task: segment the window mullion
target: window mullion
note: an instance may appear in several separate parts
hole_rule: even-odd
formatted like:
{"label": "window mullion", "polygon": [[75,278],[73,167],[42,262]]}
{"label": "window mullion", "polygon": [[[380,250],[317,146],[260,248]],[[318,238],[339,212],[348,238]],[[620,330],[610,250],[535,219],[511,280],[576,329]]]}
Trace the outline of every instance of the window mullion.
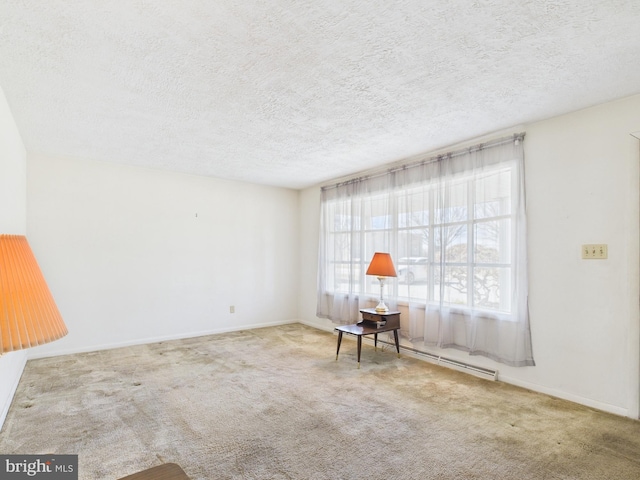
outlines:
{"label": "window mullion", "polygon": [[474,306],[474,297],[475,287],[474,283],[475,247],[474,238],[475,206],[475,177],[471,177],[467,182],[467,205],[468,210],[467,215],[467,273],[468,277],[467,286],[467,305],[473,308]]}
{"label": "window mullion", "polygon": [[[392,258],[396,258],[396,263],[398,262],[397,253],[398,253],[399,231],[399,199],[399,191],[393,189],[390,195],[390,207],[391,223],[389,234],[389,250],[392,254]],[[398,290],[397,281],[393,282],[389,282],[388,285],[389,290],[391,290],[393,284],[393,292],[389,291],[390,298],[395,298],[397,302]]]}
{"label": "window mullion", "polygon": [[367,227],[366,208],[365,203],[371,202],[371,198],[364,197],[366,198],[360,200],[360,220],[359,239],[358,272],[358,283],[359,287],[356,293],[362,297],[366,294],[366,283],[365,272],[366,272],[365,263],[369,260],[364,258],[366,253],[366,233]]}
{"label": "window mullion", "polygon": [[428,267],[427,304],[435,299],[435,226],[435,189],[431,184],[428,188],[427,193],[429,214],[428,245]]}

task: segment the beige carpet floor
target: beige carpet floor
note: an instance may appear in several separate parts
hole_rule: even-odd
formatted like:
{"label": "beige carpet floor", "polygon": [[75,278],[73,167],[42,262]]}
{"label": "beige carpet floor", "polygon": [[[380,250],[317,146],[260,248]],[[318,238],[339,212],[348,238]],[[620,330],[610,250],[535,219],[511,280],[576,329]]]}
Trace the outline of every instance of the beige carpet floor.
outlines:
{"label": "beige carpet floor", "polygon": [[336,336],[298,324],[29,361],[0,436],[0,453],[37,454],[43,453],[78,454],[80,479],[113,479],[165,462],[177,462],[192,479],[612,479],[640,479],[640,423],[498,382],[492,382],[407,357],[398,358],[391,349],[375,352],[371,346],[363,346],[362,369],[356,369],[355,342],[344,339],[339,361],[335,361]]}

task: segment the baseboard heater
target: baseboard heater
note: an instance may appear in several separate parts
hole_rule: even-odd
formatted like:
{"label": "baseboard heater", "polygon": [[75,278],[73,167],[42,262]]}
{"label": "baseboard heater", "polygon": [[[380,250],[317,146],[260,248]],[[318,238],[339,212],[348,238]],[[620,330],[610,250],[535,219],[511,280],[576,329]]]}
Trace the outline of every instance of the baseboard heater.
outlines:
{"label": "baseboard heater", "polygon": [[[477,376],[481,378],[497,381],[498,379],[498,370],[480,367],[427,352],[413,348],[400,345],[400,349],[413,353],[417,357],[423,357],[432,363],[450,368]],[[377,343],[383,343],[394,348],[395,350],[395,344],[379,339]]]}

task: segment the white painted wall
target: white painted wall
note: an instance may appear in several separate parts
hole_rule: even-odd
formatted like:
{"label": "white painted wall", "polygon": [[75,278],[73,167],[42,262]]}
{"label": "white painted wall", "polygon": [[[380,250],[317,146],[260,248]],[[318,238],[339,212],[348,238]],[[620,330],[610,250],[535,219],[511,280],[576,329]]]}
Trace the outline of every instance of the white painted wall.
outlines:
{"label": "white painted wall", "polygon": [[[24,235],[26,231],[26,151],[2,89],[0,87],[0,234],[11,234]],[[9,353],[0,357],[0,428],[1,428],[12,400],[16,388],[26,362],[26,355],[24,351]]]}
{"label": "white painted wall", "polygon": [[25,235],[26,231],[26,151],[2,89],[0,87],[0,233],[9,234]]}
{"label": "white painted wall", "polygon": [[[534,347],[538,366],[523,374],[513,371],[505,372],[512,380],[534,385],[585,403],[637,418],[640,386],[639,265],[639,141],[629,134],[640,127],[640,95],[531,125],[527,130],[526,146],[529,225],[530,301]],[[605,242],[609,247],[609,260],[581,260],[580,244]]]}
{"label": "white painted wall", "polygon": [[[30,242],[70,333],[59,341],[29,350],[30,357],[84,351],[296,321],[298,286],[298,195],[296,191],[85,160],[64,159],[28,155],[28,234]],[[235,314],[230,313],[230,305],[235,305]]]}
{"label": "white painted wall", "polygon": [[[451,349],[430,351],[478,365],[498,369],[501,380],[637,419],[640,399],[639,228],[639,141],[629,134],[640,129],[640,95],[621,100],[526,126],[525,150],[528,209],[530,285],[530,307],[535,367],[513,368]],[[315,317],[315,300],[318,233],[319,186],[300,192],[301,254],[301,291],[299,313],[304,322],[322,328],[332,328],[330,323]],[[587,243],[606,243],[609,247],[609,260],[581,260],[580,246]]]}

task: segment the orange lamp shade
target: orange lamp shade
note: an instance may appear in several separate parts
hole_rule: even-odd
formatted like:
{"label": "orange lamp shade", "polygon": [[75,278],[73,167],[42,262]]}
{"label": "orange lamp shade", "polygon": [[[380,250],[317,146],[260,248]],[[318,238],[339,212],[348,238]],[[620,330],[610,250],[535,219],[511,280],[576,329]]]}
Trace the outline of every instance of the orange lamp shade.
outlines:
{"label": "orange lamp shade", "polygon": [[391,257],[389,253],[384,253],[376,252],[373,257],[369,266],[367,270],[366,275],[370,275],[384,277],[396,277],[397,275]]}
{"label": "orange lamp shade", "polygon": [[44,344],[58,339],[66,335],[68,331],[27,241],[26,237],[17,235],[0,235],[0,354]]}

